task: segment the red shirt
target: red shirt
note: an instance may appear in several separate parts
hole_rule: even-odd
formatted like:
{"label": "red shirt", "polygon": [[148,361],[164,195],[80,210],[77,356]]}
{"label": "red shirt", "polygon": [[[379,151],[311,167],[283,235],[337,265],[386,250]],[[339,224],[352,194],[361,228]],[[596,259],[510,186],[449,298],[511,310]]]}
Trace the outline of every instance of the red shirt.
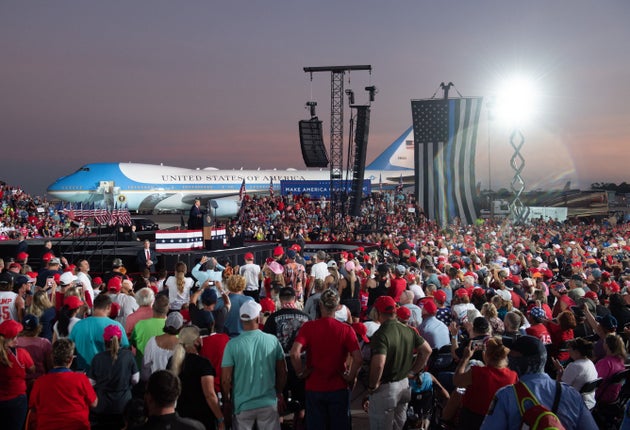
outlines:
{"label": "red shirt", "polygon": [[505,386],[516,383],[518,379],[517,373],[507,368],[498,368],[487,366],[471,366],[472,378],[472,384],[467,388],[462,401],[463,406],[475,413],[481,415],[485,415],[494,396],[497,390]]}
{"label": "red shirt", "polygon": [[200,353],[201,356],[207,358],[211,363],[215,370],[216,375],[214,379],[215,391],[220,394],[221,390],[221,364],[225,347],[230,339],[229,336],[223,333],[216,333],[202,338],[202,347]]}
{"label": "red shirt", "polygon": [[359,348],[357,337],[350,325],[340,322],[333,318],[325,317],[320,319],[305,322],[300,329],[294,341],[301,344],[307,352],[307,368],[313,371],[306,380],[305,390],[322,392],[329,391],[335,391],[348,388],[348,383],[342,378],[345,370],[345,362],[348,355]]}
{"label": "red shirt", "polygon": [[54,370],[36,380],[30,396],[29,407],[34,408],[36,415],[36,430],[62,429],[69,430],[82,429],[90,430],[89,415],[89,407],[96,399],[96,394],[86,375],[82,373],[73,372],[68,369]]}
{"label": "red shirt", "polygon": [[566,330],[562,330],[561,325],[551,322],[550,322],[545,326],[550,334],[552,343],[554,347],[554,354],[559,361],[564,361],[569,359],[569,355],[568,351],[564,351],[560,352],[556,351],[561,348],[560,347],[564,345],[566,341],[572,340],[574,338],[574,334],[572,329]]}
{"label": "red shirt", "polygon": [[26,379],[26,370],[34,366],[34,362],[26,349],[17,347],[15,350],[15,356],[11,351],[7,351],[9,360],[12,364],[11,367],[0,364],[0,401],[13,399],[21,395],[25,395],[27,390]]}
{"label": "red shirt", "polygon": [[542,343],[546,345],[551,343],[551,337],[546,327],[541,323],[535,324],[525,329],[527,334],[535,337],[541,340]]}

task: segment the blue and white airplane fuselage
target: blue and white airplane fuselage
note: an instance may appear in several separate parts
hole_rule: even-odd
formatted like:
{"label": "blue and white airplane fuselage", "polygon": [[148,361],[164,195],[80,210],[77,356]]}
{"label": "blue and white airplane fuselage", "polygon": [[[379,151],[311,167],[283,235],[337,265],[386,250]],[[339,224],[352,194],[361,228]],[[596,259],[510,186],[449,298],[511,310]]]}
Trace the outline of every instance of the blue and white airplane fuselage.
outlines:
{"label": "blue and white airplane fuselage", "polygon": [[[66,202],[92,204],[101,207],[122,206],[135,211],[185,210],[190,208],[196,198],[217,201],[217,216],[233,216],[238,210],[239,192],[244,180],[246,193],[268,193],[272,182],[275,193],[279,193],[281,180],[326,180],[330,178],[330,169],[314,170],[221,170],[213,168],[195,169],[136,163],[93,163],[84,165],[72,174],[60,178],[48,187],[47,194]],[[394,142],[366,168],[364,179],[370,179],[373,190],[380,185],[390,188],[399,183],[402,177],[405,184],[413,183],[413,132],[410,128]]]}

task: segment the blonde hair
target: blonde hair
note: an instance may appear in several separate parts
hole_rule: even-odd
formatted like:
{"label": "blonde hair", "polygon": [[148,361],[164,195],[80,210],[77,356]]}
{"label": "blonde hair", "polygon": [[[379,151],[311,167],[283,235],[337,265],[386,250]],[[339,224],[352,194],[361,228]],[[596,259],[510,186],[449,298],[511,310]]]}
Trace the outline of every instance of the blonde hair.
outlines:
{"label": "blonde hair", "polygon": [[350,297],[354,297],[356,280],[357,280],[357,276],[354,269],[350,271],[347,271],[347,276],[345,276],[346,282],[349,283],[350,289],[351,294]]}
{"label": "blonde hair", "polygon": [[175,348],[172,358],[171,365],[171,370],[174,374],[179,376],[185,356],[187,347],[192,347],[200,336],[199,328],[195,326],[185,326],[179,333],[179,338],[178,336],[179,344]]}
{"label": "blonde hair", "polygon": [[237,293],[241,292],[245,289],[246,283],[244,276],[235,274],[229,277],[227,283],[227,287],[230,292]]}
{"label": "blonde hair", "polygon": [[7,339],[2,335],[0,335],[0,364],[4,366],[12,367],[12,363],[13,364],[10,360],[8,356],[6,343]]}
{"label": "blonde hair", "polygon": [[116,361],[120,347],[120,342],[117,336],[113,336],[110,340],[105,342],[105,346],[110,352],[113,361]]}
{"label": "blonde hair", "polygon": [[38,290],[34,295],[31,305],[29,308],[27,313],[33,314],[38,317],[40,317],[46,309],[53,307],[53,306],[45,290]]}
{"label": "blonde hair", "polygon": [[489,318],[497,318],[498,316],[498,312],[496,307],[493,303],[489,303],[487,302],[482,305],[481,313],[484,317]]}
{"label": "blonde hair", "polygon": [[179,293],[181,294],[184,292],[185,282],[185,275],[187,271],[187,265],[183,262],[181,261],[176,264],[175,269],[176,286]]}
{"label": "blonde hair", "polygon": [[500,364],[508,358],[509,349],[503,345],[501,337],[490,337],[485,343],[485,353],[487,361],[489,362],[485,364],[491,364],[495,366]]}
{"label": "blonde hair", "polygon": [[533,293],[533,299],[541,302],[541,304],[546,304],[548,303],[547,298],[547,296],[545,295],[543,290],[535,289]]}

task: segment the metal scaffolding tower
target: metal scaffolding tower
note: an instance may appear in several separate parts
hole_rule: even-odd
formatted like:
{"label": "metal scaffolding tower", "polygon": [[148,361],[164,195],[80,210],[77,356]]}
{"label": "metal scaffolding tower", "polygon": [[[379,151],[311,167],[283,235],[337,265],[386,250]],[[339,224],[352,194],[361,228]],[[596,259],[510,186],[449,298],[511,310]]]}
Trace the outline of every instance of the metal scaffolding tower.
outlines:
{"label": "metal scaffolding tower", "polygon": [[304,67],[304,72],[312,74],[316,72],[331,72],[331,109],[330,132],[330,149],[329,153],[330,169],[330,189],[331,193],[330,204],[330,215],[331,229],[335,230],[338,223],[336,214],[342,214],[343,210],[345,189],[344,188],[343,167],[343,142],[344,78],[345,73],[355,70],[366,70],[371,72],[371,65],[356,65],[352,66],[335,66],[313,67]]}

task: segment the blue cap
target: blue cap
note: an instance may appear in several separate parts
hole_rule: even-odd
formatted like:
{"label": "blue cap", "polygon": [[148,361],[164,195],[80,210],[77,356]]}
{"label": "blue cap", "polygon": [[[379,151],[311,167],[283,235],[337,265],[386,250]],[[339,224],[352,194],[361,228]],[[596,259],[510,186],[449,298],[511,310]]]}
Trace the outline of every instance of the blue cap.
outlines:
{"label": "blue cap", "polygon": [[213,289],[207,289],[205,290],[204,290],[201,296],[202,305],[209,306],[216,303],[218,298],[216,291]]}

